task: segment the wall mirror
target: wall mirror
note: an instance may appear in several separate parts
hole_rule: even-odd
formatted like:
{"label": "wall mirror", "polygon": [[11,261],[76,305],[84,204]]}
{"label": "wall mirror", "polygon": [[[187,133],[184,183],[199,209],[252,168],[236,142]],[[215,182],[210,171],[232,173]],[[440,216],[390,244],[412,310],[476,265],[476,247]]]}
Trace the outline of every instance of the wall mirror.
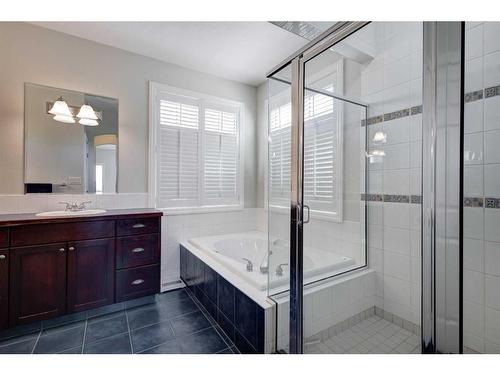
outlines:
{"label": "wall mirror", "polygon": [[25,160],[24,187],[25,193],[92,194],[117,193],[118,163],[118,99],[111,98],[69,90],[26,83],[24,112],[25,132],[24,136]]}

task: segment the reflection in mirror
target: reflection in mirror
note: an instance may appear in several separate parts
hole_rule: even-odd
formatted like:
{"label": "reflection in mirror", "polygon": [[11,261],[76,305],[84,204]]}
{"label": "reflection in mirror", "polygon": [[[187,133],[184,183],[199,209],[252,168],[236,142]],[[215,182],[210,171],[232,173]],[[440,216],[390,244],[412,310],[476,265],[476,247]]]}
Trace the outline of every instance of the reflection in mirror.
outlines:
{"label": "reflection in mirror", "polygon": [[25,83],[25,193],[66,193],[71,194],[94,193],[117,193],[118,133],[118,100],[79,92]]}

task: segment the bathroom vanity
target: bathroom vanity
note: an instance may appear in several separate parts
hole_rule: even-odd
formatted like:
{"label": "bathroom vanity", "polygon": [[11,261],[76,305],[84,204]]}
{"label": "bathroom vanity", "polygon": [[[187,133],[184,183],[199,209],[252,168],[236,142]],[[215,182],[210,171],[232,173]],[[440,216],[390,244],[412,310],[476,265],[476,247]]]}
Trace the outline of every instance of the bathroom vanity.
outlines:
{"label": "bathroom vanity", "polygon": [[122,209],[106,211],[100,215],[60,217],[41,217],[31,214],[0,215],[0,329],[91,309],[156,293],[160,291],[160,254],[161,212],[151,209]]}

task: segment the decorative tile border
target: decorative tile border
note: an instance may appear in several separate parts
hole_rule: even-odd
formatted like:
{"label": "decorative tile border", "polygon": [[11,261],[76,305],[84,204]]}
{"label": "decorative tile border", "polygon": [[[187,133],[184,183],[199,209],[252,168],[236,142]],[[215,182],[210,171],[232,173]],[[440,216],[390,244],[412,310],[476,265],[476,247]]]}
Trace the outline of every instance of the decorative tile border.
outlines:
{"label": "decorative tile border", "polygon": [[466,93],[464,99],[465,103],[468,103],[483,99],[484,98],[490,98],[496,96],[500,96],[500,85],[496,86],[494,86],[479,90],[471,92]]}
{"label": "decorative tile border", "polygon": [[500,198],[490,197],[464,197],[463,202],[463,207],[482,208],[489,208],[500,209]]}
{"label": "decorative tile border", "polygon": [[361,194],[361,200],[364,201],[375,201],[382,202],[383,200],[383,195],[381,194]]}
{"label": "decorative tile border", "polygon": [[485,207],[488,208],[500,208],[500,199],[498,198],[485,198]]}
{"label": "decorative tile border", "polygon": [[405,195],[393,195],[385,194],[384,197],[384,202],[397,203],[409,203],[410,201],[410,200],[409,196]]}
{"label": "decorative tile border", "polygon": [[483,90],[480,90],[471,92],[465,94],[465,103],[467,103],[483,99]]}
{"label": "decorative tile border", "polygon": [[410,203],[415,204],[421,204],[422,202],[422,196],[420,195],[411,195],[410,198]]}
{"label": "decorative tile border", "polygon": [[420,114],[422,113],[422,105],[412,107],[403,109],[396,111],[375,116],[365,119],[361,120],[361,126],[372,125],[383,122],[391,121],[397,119]]}
{"label": "decorative tile border", "polygon": [[401,203],[422,204],[422,195],[406,195],[384,194],[361,194],[361,200],[363,201],[378,202],[397,203]]}
{"label": "decorative tile border", "polygon": [[480,197],[464,197],[463,202],[463,206],[466,207],[483,207],[484,205],[484,198]]}
{"label": "decorative tile border", "polygon": [[500,95],[500,85],[498,86],[490,87],[485,89],[485,98],[489,98],[491,97]]}

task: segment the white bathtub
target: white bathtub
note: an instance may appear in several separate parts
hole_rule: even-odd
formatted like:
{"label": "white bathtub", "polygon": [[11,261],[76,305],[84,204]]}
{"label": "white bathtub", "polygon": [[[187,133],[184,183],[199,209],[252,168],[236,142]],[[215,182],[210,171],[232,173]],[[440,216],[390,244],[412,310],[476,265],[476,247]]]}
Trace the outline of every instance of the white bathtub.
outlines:
{"label": "white bathtub", "polygon": [[[188,241],[220,264],[239,276],[258,290],[262,291],[268,289],[268,277],[269,279],[269,288],[273,290],[288,286],[289,280],[289,270],[288,265],[283,266],[283,276],[277,275],[276,270],[279,264],[288,264],[289,260],[289,244],[281,240],[271,239],[271,247],[272,253],[269,259],[268,274],[260,272],[260,265],[265,266],[267,256],[268,244],[267,234],[257,231],[248,232],[225,235],[194,238]],[[341,270],[345,270],[355,265],[354,259],[323,250],[312,248],[304,248],[304,277],[305,283],[311,282],[331,276]],[[247,261],[242,258],[248,259],[253,265],[253,271],[247,271]]]}

